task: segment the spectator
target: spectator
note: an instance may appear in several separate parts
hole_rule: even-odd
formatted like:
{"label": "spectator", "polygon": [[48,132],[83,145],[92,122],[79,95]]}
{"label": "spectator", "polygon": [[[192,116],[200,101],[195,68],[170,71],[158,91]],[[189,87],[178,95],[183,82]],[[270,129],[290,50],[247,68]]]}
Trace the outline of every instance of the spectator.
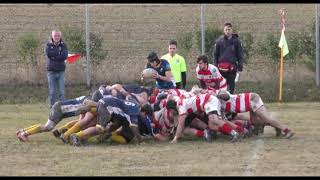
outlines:
{"label": "spectator", "polygon": [[59,100],[61,101],[65,100],[65,85],[64,81],[65,67],[65,60],[66,60],[68,56],[68,52],[67,45],[62,41],[61,36],[61,32],[56,30],[53,30],[52,32],[50,41],[46,43],[45,50],[45,55],[47,66],[48,88],[49,86],[49,97],[48,97],[50,109],[57,100],[57,96],[59,95]]}
{"label": "spectator", "polygon": [[169,62],[174,79],[176,83],[176,88],[179,89],[185,89],[186,87],[186,70],[187,72],[185,60],[183,57],[176,53],[177,49],[177,42],[176,40],[172,40],[169,42],[169,46],[168,49],[169,53],[166,54],[161,57],[161,59],[165,59]]}
{"label": "spectator", "polygon": [[240,41],[237,34],[233,34],[232,31],[232,27],[231,23],[225,23],[224,26],[224,35],[219,37],[216,41],[213,58],[214,56],[214,65],[217,66],[221,74],[227,81],[228,89],[230,93],[234,94],[235,86],[235,79],[237,75],[237,73],[242,72],[243,68],[243,49]]}

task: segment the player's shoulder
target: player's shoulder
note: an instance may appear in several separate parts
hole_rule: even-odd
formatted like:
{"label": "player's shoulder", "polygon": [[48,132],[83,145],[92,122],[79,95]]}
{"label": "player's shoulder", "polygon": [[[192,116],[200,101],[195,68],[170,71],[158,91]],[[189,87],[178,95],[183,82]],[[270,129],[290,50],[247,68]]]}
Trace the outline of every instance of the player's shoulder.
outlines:
{"label": "player's shoulder", "polygon": [[161,64],[165,66],[170,65],[168,61],[169,60],[163,59],[161,59]]}
{"label": "player's shoulder", "polygon": [[216,73],[218,70],[218,68],[212,64],[208,64],[208,68],[211,72]]}

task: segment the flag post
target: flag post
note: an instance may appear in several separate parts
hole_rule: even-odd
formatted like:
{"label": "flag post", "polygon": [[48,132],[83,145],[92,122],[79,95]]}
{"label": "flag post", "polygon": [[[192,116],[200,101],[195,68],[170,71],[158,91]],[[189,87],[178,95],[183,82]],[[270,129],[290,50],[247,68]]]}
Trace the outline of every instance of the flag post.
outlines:
{"label": "flag post", "polygon": [[281,52],[280,55],[280,73],[279,88],[279,102],[283,101],[282,100],[282,86],[283,72],[283,48],[281,48],[280,51]]}
{"label": "flag post", "polygon": [[280,69],[279,86],[279,102],[282,102],[282,93],[283,75],[283,62],[284,56],[288,54],[289,52],[288,46],[286,40],[284,33],[285,29],[285,17],[284,19],[285,12],[283,7],[279,12],[280,12],[281,20],[280,19],[281,25],[281,35],[279,43],[280,51]]}

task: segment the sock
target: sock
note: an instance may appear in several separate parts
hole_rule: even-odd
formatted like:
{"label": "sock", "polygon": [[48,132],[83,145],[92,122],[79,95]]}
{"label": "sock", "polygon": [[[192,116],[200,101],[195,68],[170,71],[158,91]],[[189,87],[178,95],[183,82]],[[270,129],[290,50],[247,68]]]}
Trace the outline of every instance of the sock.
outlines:
{"label": "sock", "polygon": [[78,121],[77,123],[73,125],[70,129],[67,129],[69,130],[65,132],[64,135],[64,136],[67,140],[71,134],[79,132],[81,129],[80,123]]}
{"label": "sock", "polygon": [[218,131],[222,132],[224,134],[230,135],[232,130],[232,128],[226,123],[223,124],[223,125],[218,128]]}
{"label": "sock", "polygon": [[196,136],[200,137],[204,137],[204,131],[202,130],[197,130],[196,132]]}
{"label": "sock", "polygon": [[67,123],[58,129],[61,133],[61,130],[65,129],[69,129],[74,126],[74,124],[79,120],[75,120],[71,121]]}
{"label": "sock", "polygon": [[239,122],[238,122],[233,123],[239,126],[241,126],[243,125]]}
{"label": "sock", "polygon": [[26,131],[35,127],[41,124],[36,124],[31,126],[30,126],[26,128],[23,128],[24,131]]}
{"label": "sock", "polygon": [[76,133],[76,136],[80,138],[81,139],[83,139],[84,135],[85,135],[83,131],[79,131],[81,132]]}
{"label": "sock", "polygon": [[26,131],[27,135],[32,135],[33,134],[40,133],[41,125],[42,124],[38,124],[31,126],[27,128],[26,127],[25,133]]}
{"label": "sock", "polygon": [[112,134],[111,139],[112,140],[115,142],[119,143],[120,144],[126,144],[127,143],[124,137],[120,135],[118,135],[116,131],[114,131],[110,134]]}
{"label": "sock", "polygon": [[244,130],[245,129],[241,126],[237,125],[236,130],[237,132],[242,133]]}

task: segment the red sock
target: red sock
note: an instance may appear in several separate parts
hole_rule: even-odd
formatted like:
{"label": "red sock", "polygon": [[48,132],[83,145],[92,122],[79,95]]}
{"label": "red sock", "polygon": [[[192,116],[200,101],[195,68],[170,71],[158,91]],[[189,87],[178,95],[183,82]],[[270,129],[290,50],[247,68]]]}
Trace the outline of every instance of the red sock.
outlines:
{"label": "red sock", "polygon": [[236,130],[237,132],[242,133],[244,130],[245,129],[241,126],[237,125]]}
{"label": "red sock", "polygon": [[285,130],[282,131],[286,134],[287,134],[289,130],[287,127]]}
{"label": "red sock", "polygon": [[238,122],[233,123],[239,126],[241,126],[243,125],[239,122]]}
{"label": "red sock", "polygon": [[231,134],[232,128],[226,123],[224,123],[220,128],[219,126],[218,130],[223,133],[228,135]]}
{"label": "red sock", "polygon": [[197,130],[196,135],[196,136],[201,137],[205,136],[204,135],[204,131],[201,130]]}

